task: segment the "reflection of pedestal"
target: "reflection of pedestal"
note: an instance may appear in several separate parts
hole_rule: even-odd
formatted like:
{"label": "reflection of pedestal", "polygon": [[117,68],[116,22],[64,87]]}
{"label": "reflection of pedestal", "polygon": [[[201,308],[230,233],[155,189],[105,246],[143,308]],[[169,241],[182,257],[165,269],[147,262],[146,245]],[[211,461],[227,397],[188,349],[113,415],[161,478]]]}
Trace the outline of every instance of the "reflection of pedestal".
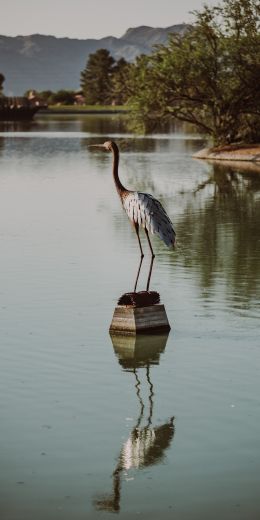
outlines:
{"label": "reflection of pedestal", "polygon": [[116,356],[117,355],[120,365],[124,368],[129,370],[131,369],[145,367],[152,365],[159,365],[160,355],[164,352],[166,345],[168,336],[168,332],[159,334],[148,334],[130,335],[115,333],[111,331],[110,335],[113,345]]}
{"label": "reflection of pedestal", "polygon": [[170,328],[164,305],[162,303],[149,306],[141,307],[137,307],[130,305],[118,305],[115,309],[112,321],[110,327],[110,332],[114,334],[128,335],[145,334],[153,333],[168,332]]}
{"label": "reflection of pedestal", "polygon": [[[93,502],[97,511],[120,512],[121,493],[124,482],[133,475],[132,471],[144,469],[163,462],[173,439],[175,430],[173,415],[165,422],[154,425],[153,420],[154,399],[156,394],[152,380],[152,369],[154,365],[159,365],[160,356],[165,350],[168,336],[168,332],[163,332],[156,334],[142,334],[119,332],[117,328],[115,333],[111,327],[110,335],[117,358],[123,370],[133,375],[135,392],[139,404],[137,416],[128,437],[123,443],[118,455],[116,464],[112,474],[113,487],[110,493],[103,493],[96,496]],[[132,315],[137,310],[144,312],[146,308],[151,308],[152,306],[140,307],[125,305],[119,305],[115,310],[120,314],[118,307],[125,308],[123,320],[130,310]],[[136,293],[130,296],[136,299]]]}

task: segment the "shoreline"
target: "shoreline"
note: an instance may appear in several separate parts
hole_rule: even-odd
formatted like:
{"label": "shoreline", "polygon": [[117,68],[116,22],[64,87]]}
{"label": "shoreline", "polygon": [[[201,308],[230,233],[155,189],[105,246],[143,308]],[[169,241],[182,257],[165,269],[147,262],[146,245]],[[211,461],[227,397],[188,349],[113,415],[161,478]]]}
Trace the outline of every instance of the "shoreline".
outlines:
{"label": "shoreline", "polygon": [[122,108],[116,108],[106,109],[108,108],[100,109],[79,109],[67,108],[69,109],[61,108],[55,108],[51,109],[41,109],[38,111],[38,115],[76,115],[93,114],[100,115],[98,114],[104,115],[109,114],[107,115],[118,114],[125,114],[129,113],[129,110]]}
{"label": "shoreline", "polygon": [[230,145],[224,146],[217,148],[205,148],[195,153],[192,157],[196,159],[202,159],[218,161],[237,161],[252,162],[256,163],[260,162],[260,144],[253,144],[251,145]]}

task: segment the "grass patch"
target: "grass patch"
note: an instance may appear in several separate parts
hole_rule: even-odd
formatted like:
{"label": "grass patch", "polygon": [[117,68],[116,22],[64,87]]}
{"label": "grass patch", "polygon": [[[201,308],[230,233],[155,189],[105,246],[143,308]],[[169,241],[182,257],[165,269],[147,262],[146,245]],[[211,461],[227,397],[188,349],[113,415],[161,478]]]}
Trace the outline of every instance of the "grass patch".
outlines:
{"label": "grass patch", "polygon": [[119,110],[129,110],[127,109],[129,108],[124,105],[117,105],[119,106],[111,105],[49,105],[48,107],[48,111],[57,111],[57,110],[66,112],[67,111],[72,111],[77,112],[83,111],[100,112],[104,111],[111,112],[115,112]]}

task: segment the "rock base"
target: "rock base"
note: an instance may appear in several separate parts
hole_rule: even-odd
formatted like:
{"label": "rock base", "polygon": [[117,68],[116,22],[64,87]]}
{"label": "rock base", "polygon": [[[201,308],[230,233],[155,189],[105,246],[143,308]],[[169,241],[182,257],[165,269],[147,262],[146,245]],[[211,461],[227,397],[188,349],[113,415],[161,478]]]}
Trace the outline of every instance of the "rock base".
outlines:
{"label": "rock base", "polygon": [[162,303],[149,306],[141,307],[118,305],[116,306],[109,331],[114,334],[127,335],[146,334],[168,332],[170,331],[170,327],[164,305]]}

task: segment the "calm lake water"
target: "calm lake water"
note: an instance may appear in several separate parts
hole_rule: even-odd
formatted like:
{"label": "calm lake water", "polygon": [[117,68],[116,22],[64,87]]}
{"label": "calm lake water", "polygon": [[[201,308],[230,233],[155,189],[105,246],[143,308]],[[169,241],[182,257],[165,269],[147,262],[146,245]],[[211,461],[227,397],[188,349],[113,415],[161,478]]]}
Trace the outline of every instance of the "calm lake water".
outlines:
{"label": "calm lake water", "polygon": [[[259,324],[260,234],[260,174],[246,167],[218,165],[192,159],[192,154],[204,145],[196,136],[178,132],[142,137],[133,136],[125,130],[123,117],[87,116],[66,118],[36,118],[32,124],[0,126],[0,217],[1,265],[0,308],[1,365],[0,392],[1,520],[77,520],[111,517],[114,511],[123,518],[195,520],[260,519],[260,343]],[[138,243],[116,193],[111,174],[112,157],[108,153],[87,148],[89,144],[102,143],[109,138],[115,140],[121,148],[120,168],[122,181],[127,187],[151,193],[162,202],[174,224],[178,240],[177,251],[170,251],[159,239],[152,237],[156,255],[150,289],[160,292],[172,328],[169,335],[122,340],[109,337],[109,328],[116,302],[121,294],[132,290],[139,261]],[[138,290],[144,289],[149,268],[149,251],[143,234],[145,255]]]}

